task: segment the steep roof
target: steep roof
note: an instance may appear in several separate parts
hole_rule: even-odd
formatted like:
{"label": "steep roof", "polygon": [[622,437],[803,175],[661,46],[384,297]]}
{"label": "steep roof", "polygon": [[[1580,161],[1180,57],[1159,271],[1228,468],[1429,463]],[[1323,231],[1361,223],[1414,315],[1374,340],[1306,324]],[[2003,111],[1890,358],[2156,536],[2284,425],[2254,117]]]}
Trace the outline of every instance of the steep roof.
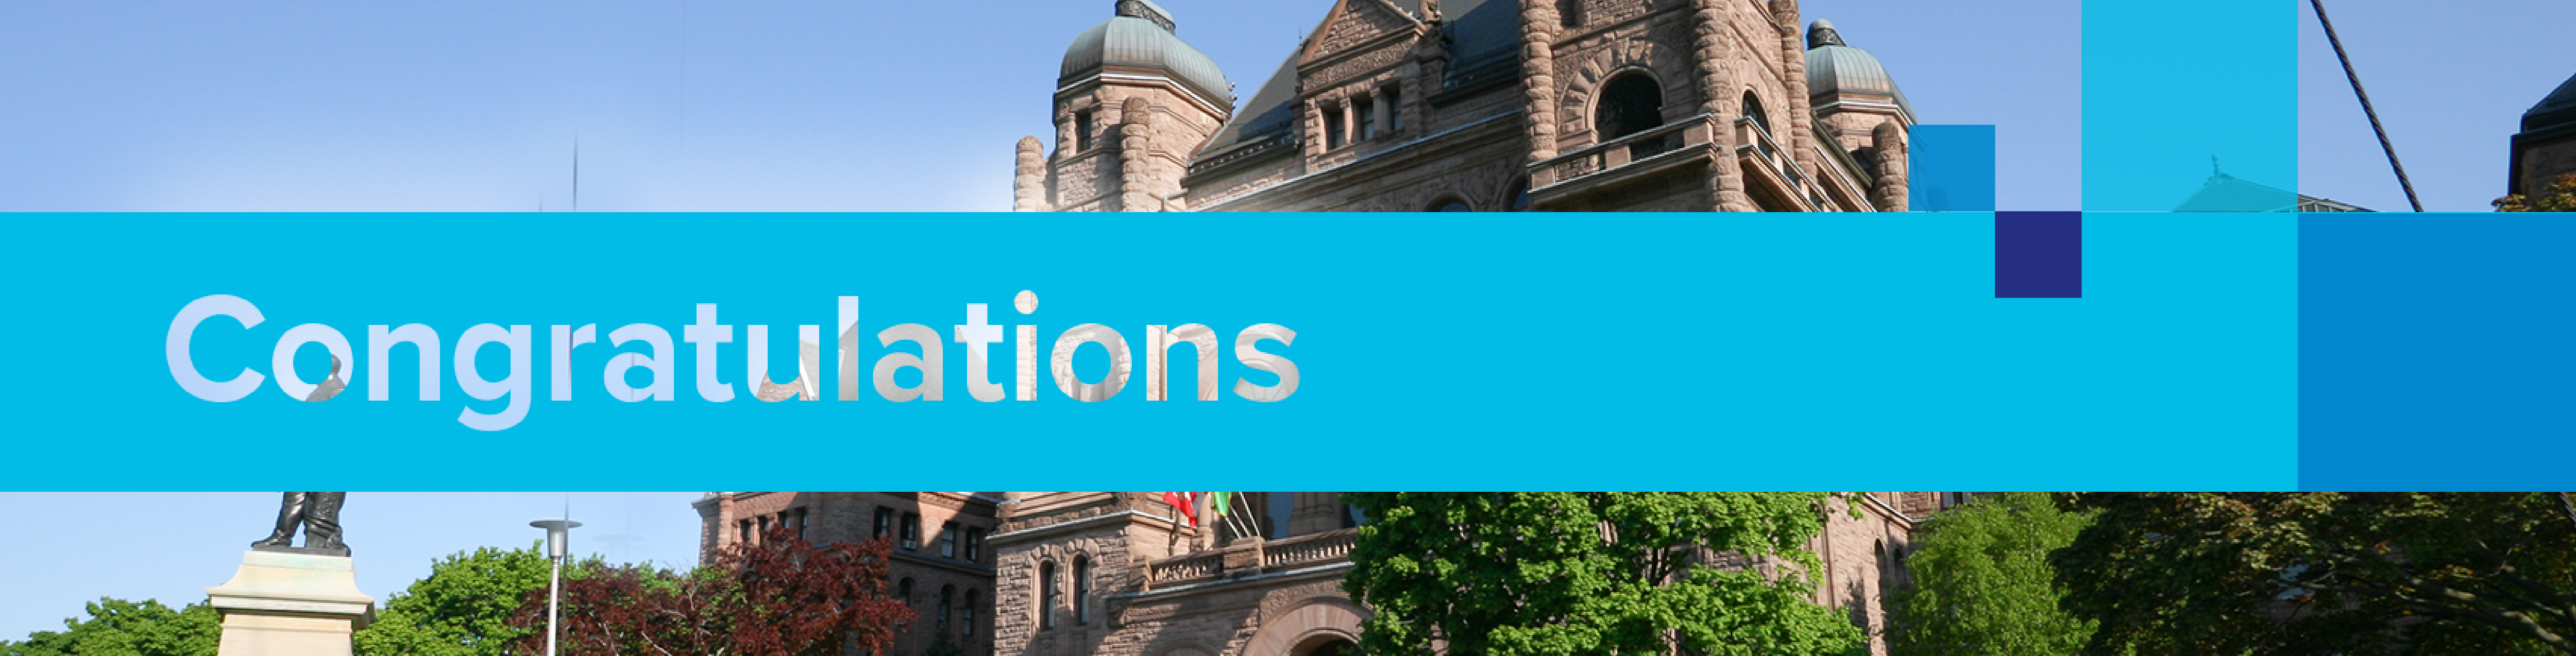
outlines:
{"label": "steep roof", "polygon": [[2568,124],[2576,124],[2576,77],[2572,77],[2523,115],[2522,126],[2526,132],[2549,126]]}

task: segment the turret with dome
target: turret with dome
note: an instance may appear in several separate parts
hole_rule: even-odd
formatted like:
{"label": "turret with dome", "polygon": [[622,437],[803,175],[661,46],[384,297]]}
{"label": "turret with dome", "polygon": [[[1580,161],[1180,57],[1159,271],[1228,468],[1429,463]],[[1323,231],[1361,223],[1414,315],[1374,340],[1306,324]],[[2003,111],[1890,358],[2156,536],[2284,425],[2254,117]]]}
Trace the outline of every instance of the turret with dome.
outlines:
{"label": "turret with dome", "polygon": [[1232,87],[1212,59],[1177,36],[1178,23],[1169,12],[1149,0],[1117,0],[1112,17],[1079,33],[1065,51],[1053,103],[1058,137],[1051,155],[1034,136],[1020,142],[1015,183],[1015,209],[1071,211],[1172,211],[1186,208],[1181,182],[1190,156],[1232,117],[1235,100]]}

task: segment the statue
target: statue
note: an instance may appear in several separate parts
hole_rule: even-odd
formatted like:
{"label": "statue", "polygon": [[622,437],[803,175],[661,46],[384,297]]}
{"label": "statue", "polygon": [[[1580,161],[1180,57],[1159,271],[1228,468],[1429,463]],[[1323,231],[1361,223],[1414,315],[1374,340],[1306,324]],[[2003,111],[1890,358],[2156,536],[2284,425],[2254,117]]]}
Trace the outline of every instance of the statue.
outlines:
{"label": "statue", "polygon": [[[252,550],[346,557],[350,550],[343,542],[339,514],[347,492],[284,492],[276,527],[271,536],[252,545]],[[298,525],[303,527],[306,545],[300,549],[291,545]]]}

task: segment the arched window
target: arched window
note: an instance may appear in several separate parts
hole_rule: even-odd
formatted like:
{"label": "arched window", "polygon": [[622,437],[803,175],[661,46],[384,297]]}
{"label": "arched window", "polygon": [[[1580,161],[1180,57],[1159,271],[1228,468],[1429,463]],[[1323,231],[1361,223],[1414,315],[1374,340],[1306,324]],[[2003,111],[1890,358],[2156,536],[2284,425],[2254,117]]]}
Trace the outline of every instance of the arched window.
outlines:
{"label": "arched window", "polygon": [[897,597],[904,603],[908,605],[913,602],[913,593],[914,583],[913,579],[907,577],[900,579],[897,590]]}
{"label": "arched window", "polygon": [[1039,576],[1041,592],[1038,608],[1040,628],[1045,629],[1054,627],[1052,619],[1059,591],[1055,565],[1050,561],[1040,563]]}
{"label": "arched window", "polygon": [[1746,91],[1742,98],[1742,103],[1744,115],[1749,118],[1766,133],[1771,132],[1771,127],[1768,121],[1767,113],[1757,95],[1750,91]]}
{"label": "arched window", "polygon": [[938,626],[946,626],[950,620],[951,608],[955,600],[955,587],[951,585],[944,585],[940,593],[939,600],[940,605],[936,615]]}
{"label": "arched window", "polygon": [[960,636],[972,636],[974,632],[974,625],[979,593],[970,589],[964,595],[964,603],[961,609]]}
{"label": "arched window", "polygon": [[1427,211],[1434,212],[1473,212],[1472,207],[1462,200],[1454,197],[1445,197],[1432,205]]}
{"label": "arched window", "polygon": [[1659,85],[1654,78],[1643,73],[1632,73],[1617,77],[1601,87],[1595,117],[1595,128],[1604,142],[1647,131],[1663,123],[1661,111],[1663,102]]}
{"label": "arched window", "polygon": [[1086,556],[1076,556],[1073,568],[1073,594],[1074,614],[1077,624],[1088,624],[1088,599],[1090,588],[1090,562]]}
{"label": "arched window", "polygon": [[1581,26],[1585,22],[1584,9],[1585,0],[1557,0],[1557,9],[1560,15],[1561,27],[1569,29]]}
{"label": "arched window", "polygon": [[1299,652],[1297,656],[1356,656],[1361,653],[1354,643],[1348,640],[1333,638],[1320,643]]}

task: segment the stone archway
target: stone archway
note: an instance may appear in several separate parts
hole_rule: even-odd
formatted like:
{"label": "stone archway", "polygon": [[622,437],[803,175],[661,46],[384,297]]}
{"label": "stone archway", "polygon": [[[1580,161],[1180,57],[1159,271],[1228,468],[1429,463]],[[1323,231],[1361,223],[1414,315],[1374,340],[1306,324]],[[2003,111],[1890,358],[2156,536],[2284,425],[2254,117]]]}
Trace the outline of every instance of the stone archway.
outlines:
{"label": "stone archway", "polygon": [[1671,106],[1690,97],[1688,81],[1695,80],[1685,59],[1671,54],[1672,50],[1651,39],[1642,37],[1621,37],[1592,48],[1588,56],[1577,57],[1560,54],[1560,78],[1564,86],[1559,95],[1559,135],[1590,134],[1593,129],[1591,114],[1596,108],[1596,98],[1605,84],[1625,74],[1643,72],[1657,81],[1662,101]]}
{"label": "stone archway", "polygon": [[1359,610],[1339,600],[1316,600],[1264,619],[1263,624],[1244,648],[1243,656],[1303,656],[1337,641],[1356,643],[1361,633],[1361,624],[1365,617]]}

